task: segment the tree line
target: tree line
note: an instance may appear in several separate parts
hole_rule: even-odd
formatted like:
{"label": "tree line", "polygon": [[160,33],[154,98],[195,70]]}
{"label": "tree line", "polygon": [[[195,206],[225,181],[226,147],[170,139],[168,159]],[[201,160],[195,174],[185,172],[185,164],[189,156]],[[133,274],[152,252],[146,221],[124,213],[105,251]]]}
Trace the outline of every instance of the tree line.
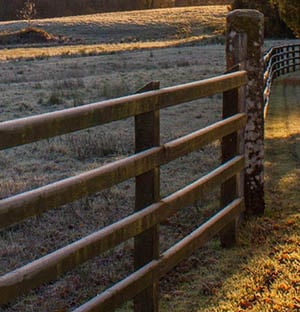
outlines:
{"label": "tree line", "polygon": [[[126,8],[131,9],[142,9],[141,4],[139,0],[107,0],[109,1],[101,0],[31,0],[35,3],[36,13],[36,18],[56,17],[63,16],[75,15],[109,11],[122,10]],[[23,0],[0,0],[0,20],[13,20],[19,18],[18,13],[23,8],[25,1]]]}
{"label": "tree line", "polygon": [[289,37],[294,33],[298,37],[300,37],[300,9],[299,0],[8,0],[0,0],[0,20],[12,20],[20,18],[20,13],[24,7],[25,1],[32,1],[35,5],[35,17],[40,18],[66,16],[104,12],[128,10],[138,10],[165,7],[171,7],[191,5],[220,4],[231,4],[231,9],[244,8],[257,9],[265,14],[265,34],[269,37],[276,37],[280,36]]}
{"label": "tree line", "polygon": [[237,8],[246,9],[244,8],[253,9],[257,9],[265,15],[265,35],[268,37],[277,37],[279,36],[290,37],[294,35],[300,38],[300,5],[299,0],[234,0],[231,6],[232,9],[239,9]]}
{"label": "tree line", "polygon": [[273,0],[275,5],[278,7],[279,12],[280,16],[287,24],[293,31],[295,35],[299,38],[300,38],[300,5],[299,0]]}
{"label": "tree line", "polygon": [[[221,4],[226,4],[229,0],[30,0],[35,3],[36,13],[36,18],[41,18],[65,16],[96,13],[113,11],[134,10],[148,9],[166,7],[171,7],[189,5]],[[0,20],[14,20],[19,18],[18,12],[20,12],[24,6],[26,0],[0,0]]]}

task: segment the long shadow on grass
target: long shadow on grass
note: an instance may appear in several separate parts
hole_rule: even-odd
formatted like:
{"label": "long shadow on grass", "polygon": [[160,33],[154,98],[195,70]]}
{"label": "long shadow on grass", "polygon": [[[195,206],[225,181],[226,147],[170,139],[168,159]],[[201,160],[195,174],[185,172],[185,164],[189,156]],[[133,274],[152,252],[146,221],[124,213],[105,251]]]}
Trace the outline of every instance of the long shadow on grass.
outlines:
{"label": "long shadow on grass", "polygon": [[[289,250],[297,250],[299,242],[288,239],[299,235],[300,190],[300,130],[295,132],[295,127],[290,136],[266,139],[265,143],[266,149],[266,159],[265,164],[266,182],[265,189],[266,211],[264,216],[248,219],[241,224],[239,244],[234,248],[227,250],[222,249],[217,239],[211,242],[205,247],[200,250],[193,256],[180,265],[167,276],[168,283],[162,282],[163,288],[161,304],[161,311],[196,311],[200,312],[217,311],[240,311],[244,310],[259,311],[264,307],[265,311],[277,311],[275,303],[277,299],[272,296],[284,290],[276,289],[284,284],[278,284],[278,280],[284,276],[285,270],[289,271],[289,263],[285,263],[284,247],[289,246]],[[280,304],[282,311],[288,311],[299,308],[297,301],[288,300]],[[296,288],[287,286],[283,295],[287,298]],[[293,114],[297,114],[297,107],[292,107]],[[258,269],[261,262],[265,263],[263,267]],[[270,129],[276,125],[276,119]],[[299,115],[292,115],[297,119]],[[284,107],[286,103],[281,103]]]}
{"label": "long shadow on grass", "polygon": [[[283,259],[279,255],[285,255],[279,247],[284,246],[293,235],[299,233],[299,229],[300,175],[300,154],[299,103],[297,97],[299,91],[298,84],[285,83],[285,81],[280,81],[274,90],[271,103],[270,116],[267,120],[267,134],[271,135],[265,140],[266,152],[265,170],[266,174],[266,211],[264,216],[247,220],[240,227],[240,239],[237,247],[229,250],[221,249],[217,240],[213,241],[199,251],[192,257],[170,273],[167,279],[171,280],[168,291],[164,292],[162,297],[162,311],[239,311],[248,309],[261,311],[262,307],[266,311],[276,311],[275,300],[270,292],[273,288],[279,278],[278,272],[284,267]],[[289,307],[281,307],[281,311],[298,309],[297,302],[289,301]],[[278,257],[277,270],[263,267],[257,268],[262,260],[265,265],[272,263],[274,268]],[[299,248],[298,244],[290,241],[290,250]],[[289,293],[287,288],[284,297],[288,297]]]}

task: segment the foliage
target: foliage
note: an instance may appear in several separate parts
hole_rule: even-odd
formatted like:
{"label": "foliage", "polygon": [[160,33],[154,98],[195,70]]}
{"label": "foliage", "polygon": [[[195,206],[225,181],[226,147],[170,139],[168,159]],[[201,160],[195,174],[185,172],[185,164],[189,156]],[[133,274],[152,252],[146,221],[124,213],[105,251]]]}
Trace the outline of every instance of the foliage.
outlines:
{"label": "foliage", "polygon": [[[138,0],[100,0],[96,1],[92,0],[36,0],[35,4],[37,9],[39,18],[63,16],[85,14],[100,12],[122,10],[128,10],[150,8],[148,2],[154,2],[147,0],[142,1]],[[25,5],[24,4],[24,0],[0,0],[0,20],[6,20],[18,18],[24,18],[22,13],[21,15],[15,13],[22,11],[24,6],[26,13],[30,7],[26,3],[32,3],[32,0],[26,0]]]}
{"label": "foliage", "polygon": [[[66,16],[87,14],[117,11],[151,9],[155,8],[181,6],[196,5],[219,4],[228,4],[231,0],[50,0],[35,0],[35,4],[38,13],[36,17],[40,18]],[[0,0],[0,20],[11,20],[17,18],[21,18],[15,13],[20,11],[24,5],[24,0]]]}
{"label": "foliage", "polygon": [[300,38],[300,9],[299,0],[277,0],[273,2],[278,6],[279,12],[281,17],[293,31],[296,36]]}
{"label": "foliage", "polygon": [[292,32],[289,28],[281,18],[278,11],[277,5],[269,0],[259,0],[261,1],[253,0],[234,0],[231,6],[231,9],[255,9],[261,11],[265,16],[265,33],[266,37],[276,38],[281,37],[291,37],[293,36]]}

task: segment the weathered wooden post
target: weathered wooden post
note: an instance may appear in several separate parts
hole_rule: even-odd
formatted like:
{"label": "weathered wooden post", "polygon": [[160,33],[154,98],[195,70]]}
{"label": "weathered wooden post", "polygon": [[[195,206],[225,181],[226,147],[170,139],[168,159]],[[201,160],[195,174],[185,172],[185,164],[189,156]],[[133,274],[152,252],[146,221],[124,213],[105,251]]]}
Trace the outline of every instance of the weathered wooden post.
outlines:
{"label": "weathered wooden post", "polygon": [[227,69],[233,69],[237,64],[241,64],[243,68],[248,71],[248,86],[246,90],[245,101],[245,111],[247,114],[247,123],[245,131],[245,150],[246,162],[244,188],[246,211],[249,214],[263,214],[265,205],[264,200],[264,126],[263,112],[264,110],[263,103],[263,62],[264,18],[263,14],[255,10],[236,10],[228,14],[227,19],[227,40],[226,44],[227,62]]}
{"label": "weathered wooden post", "polygon": [[290,46],[287,46],[286,49],[286,64],[285,62],[286,69],[286,73],[289,73],[290,71],[290,53],[291,55],[290,50]]}
{"label": "weathered wooden post", "polygon": [[[241,105],[243,98],[240,91],[237,87],[236,89],[231,90],[223,93],[223,110],[222,114],[223,120],[240,112],[244,112],[244,108]],[[225,163],[237,155],[242,154],[240,143],[239,132],[235,132],[226,136],[222,140],[222,163]],[[237,174],[226,181],[221,185],[221,209],[227,205],[235,199],[241,196],[239,186],[239,179]],[[222,230],[220,234],[221,243],[223,247],[231,247],[236,244],[237,236],[236,238],[237,230],[237,219],[225,226]],[[233,68],[232,71],[235,71],[240,69],[238,65],[237,68]]]}
{"label": "weathered wooden post", "polygon": [[286,57],[285,53],[284,49],[285,50],[283,46],[280,50],[280,61],[281,75],[284,75],[285,73],[285,67],[284,69],[285,63],[285,57]]}
{"label": "weathered wooden post", "polygon": [[292,55],[293,61],[292,59],[293,66],[293,70],[295,73],[296,69],[296,62],[297,64],[296,59],[296,48],[293,44],[292,49]]}
{"label": "weathered wooden post", "polygon": [[[160,123],[159,110],[135,116],[135,151],[139,152],[155,146],[159,146],[160,142]],[[154,202],[158,201],[160,196],[160,184],[159,167],[136,177],[135,211],[138,211]],[[134,241],[134,263],[135,271],[154,259],[158,259],[159,255],[159,240],[158,225],[137,236]],[[134,312],[154,312],[158,311],[158,283],[156,281],[149,287],[134,298]],[[161,83],[157,82],[152,82],[136,92],[139,93],[159,89]]]}

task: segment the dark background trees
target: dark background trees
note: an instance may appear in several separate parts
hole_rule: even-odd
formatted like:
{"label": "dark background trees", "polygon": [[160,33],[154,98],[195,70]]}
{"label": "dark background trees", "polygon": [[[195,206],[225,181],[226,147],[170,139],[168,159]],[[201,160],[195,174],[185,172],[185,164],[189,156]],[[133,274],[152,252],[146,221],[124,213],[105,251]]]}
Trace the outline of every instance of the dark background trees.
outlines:
{"label": "dark background trees", "polygon": [[[35,0],[36,9],[38,18],[51,17],[85,14],[100,12],[123,10],[145,9],[148,8],[163,6],[165,1],[157,0]],[[25,0],[0,0],[0,20],[10,20],[18,18],[17,12],[21,10],[24,5]]]}
{"label": "dark background trees", "polygon": [[[265,33],[267,37],[292,37],[292,30],[296,36],[300,37],[300,4],[299,0],[29,0],[35,2],[36,12],[36,18],[64,16],[86,14],[114,11],[147,9],[163,7],[168,7],[190,5],[221,4],[227,4],[231,3],[232,9],[243,8],[257,9],[265,14]],[[25,0],[0,0],[0,20],[11,20],[19,18],[18,14],[24,6]]]}
{"label": "dark background trees", "polygon": [[[275,1],[267,0],[234,0],[231,6],[232,9],[254,9],[258,10],[264,14],[265,18],[265,36],[273,38],[284,37],[292,37],[293,35],[292,31],[281,17],[279,13],[278,5]],[[298,2],[300,0],[294,0]]]}
{"label": "dark background trees", "polygon": [[[36,17],[39,18],[63,16],[85,14],[114,11],[131,10],[147,9],[163,7],[168,7],[188,5],[222,4],[227,4],[229,0],[31,0],[35,2],[37,13]],[[9,20],[18,19],[18,13],[24,6],[25,0],[0,0],[0,20]]]}
{"label": "dark background trees", "polygon": [[299,0],[278,0],[274,1],[273,2],[278,8],[280,16],[293,31],[298,38],[300,38],[300,4]]}

